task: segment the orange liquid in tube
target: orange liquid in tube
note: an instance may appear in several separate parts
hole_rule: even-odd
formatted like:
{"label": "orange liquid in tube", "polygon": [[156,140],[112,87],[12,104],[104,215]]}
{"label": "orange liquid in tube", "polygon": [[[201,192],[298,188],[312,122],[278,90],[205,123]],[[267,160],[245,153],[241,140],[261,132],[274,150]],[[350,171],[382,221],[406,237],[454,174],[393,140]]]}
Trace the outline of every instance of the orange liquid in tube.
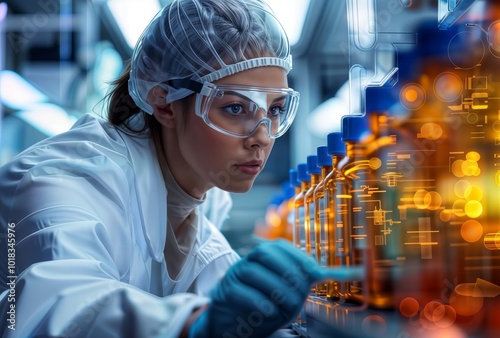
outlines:
{"label": "orange liquid in tube", "polygon": [[307,173],[310,177],[311,182],[309,188],[304,195],[304,222],[306,242],[306,253],[309,255],[314,255],[316,250],[315,248],[316,244],[315,241],[314,226],[315,222],[314,207],[314,195],[315,189],[319,182],[321,177],[321,170],[318,166],[318,159],[317,155],[311,155],[307,157]]}
{"label": "orange liquid in tube", "polygon": [[311,185],[311,179],[307,172],[307,163],[300,163],[297,167],[297,179],[301,185],[300,192],[295,196],[294,203],[294,226],[293,241],[295,246],[302,251],[306,253],[306,243],[305,222],[304,199],[306,193]]}
{"label": "orange liquid in tube", "polygon": [[[306,226],[305,200],[305,196],[311,185],[311,178],[307,171],[307,163],[300,163],[297,167],[297,181],[300,182],[300,192],[294,197],[294,233],[293,240],[296,247],[307,254],[307,239],[306,230],[310,230]],[[302,329],[306,329],[307,321],[305,311],[303,307],[295,322],[296,325]],[[314,289],[310,292],[313,293]]]}
{"label": "orange liquid in tube", "polygon": [[[325,205],[325,201],[324,197],[325,193],[325,179],[332,170],[332,160],[327,151],[327,146],[321,146],[317,148],[317,160],[321,173],[319,182],[315,188],[313,196],[314,228],[315,256],[321,266],[329,266],[327,251],[328,250],[327,237],[324,231],[328,231],[328,209]],[[328,293],[328,281],[324,281],[316,285],[316,295],[322,297],[326,297]]]}
{"label": "orange liquid in tube", "polygon": [[[337,180],[337,190],[335,198],[337,218],[336,222],[338,228],[342,228],[341,238],[336,239],[343,244],[343,254],[338,257],[342,260],[341,264],[348,266],[363,266],[369,270],[371,250],[369,237],[370,225],[364,213],[362,213],[363,207],[360,197],[366,187],[366,181],[370,176],[370,165],[365,156],[366,146],[372,138],[366,118],[362,116],[344,116],[342,120],[342,140],[346,145],[346,156],[339,164],[340,175]],[[368,286],[366,280],[355,280],[347,283],[340,300],[347,303],[360,305],[364,308],[368,303]]]}
{"label": "orange liquid in tube", "polygon": [[294,191],[293,196],[287,200],[287,208],[286,223],[287,229],[285,233],[287,234],[287,238],[290,238],[293,243],[294,235],[294,226],[295,222],[294,221],[295,217],[294,210],[295,200],[296,196],[300,193],[301,189],[301,183],[297,180],[298,174],[297,169],[289,169],[289,183],[291,187],[293,187]]}

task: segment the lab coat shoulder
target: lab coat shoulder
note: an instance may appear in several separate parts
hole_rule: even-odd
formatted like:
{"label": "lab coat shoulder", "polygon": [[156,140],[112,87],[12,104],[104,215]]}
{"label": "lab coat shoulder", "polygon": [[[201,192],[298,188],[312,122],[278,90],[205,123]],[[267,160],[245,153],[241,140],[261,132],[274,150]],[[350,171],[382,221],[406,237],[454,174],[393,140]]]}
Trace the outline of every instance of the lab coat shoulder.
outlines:
{"label": "lab coat shoulder", "polygon": [[[130,244],[129,211],[131,203],[133,175],[130,162],[127,157],[127,149],[117,132],[110,128],[104,129],[97,118],[89,115],[80,120],[70,131],[48,139],[29,148],[0,170],[1,183],[0,206],[2,213],[2,227],[7,223],[16,224],[16,241],[19,246],[36,243],[42,244],[32,239],[41,236],[46,239],[57,234],[58,247],[45,245],[38,254],[37,261],[83,256],[92,257],[96,250],[95,246],[80,243],[75,247],[69,246],[71,236],[75,237],[80,233],[89,233],[83,228],[91,226],[110,256],[108,258],[124,268],[128,257],[118,250],[108,241],[112,238],[123,243],[123,248]],[[17,268],[21,271],[33,262],[34,257],[23,256],[18,261]],[[68,238],[63,242],[66,233]]]}
{"label": "lab coat shoulder", "polygon": [[[122,337],[132,336],[153,337],[168,333],[175,338],[192,309],[208,300],[188,293],[162,298],[150,294],[151,270],[147,263],[152,259],[160,260],[165,238],[166,214],[165,210],[166,192],[157,163],[154,159],[154,152],[149,138],[132,137],[95,117],[88,115],[78,121],[70,131],[46,140],[28,149],[0,170],[0,226],[5,232],[7,224],[14,224],[16,231],[16,289],[16,312],[17,330],[7,331],[7,322],[0,323],[0,332],[8,332],[16,336],[99,336]],[[6,260],[0,263],[0,312],[7,313],[10,276]],[[6,238],[1,237],[0,250],[7,250]]]}

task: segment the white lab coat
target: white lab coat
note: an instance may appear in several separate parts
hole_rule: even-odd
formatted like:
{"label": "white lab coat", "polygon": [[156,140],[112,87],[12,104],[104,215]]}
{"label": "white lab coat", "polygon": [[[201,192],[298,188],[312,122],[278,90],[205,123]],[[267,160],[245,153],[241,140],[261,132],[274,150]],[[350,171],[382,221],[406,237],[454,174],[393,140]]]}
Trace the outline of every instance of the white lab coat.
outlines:
{"label": "white lab coat", "polygon": [[[147,135],[136,137],[116,128],[96,116],[86,115],[79,120],[71,130],[46,140],[32,147],[0,169],[0,316],[0,332],[9,337],[55,336],[60,337],[177,337],[192,309],[208,302],[207,293],[239,258],[217,228],[227,215],[230,205],[227,193],[214,190],[207,196],[208,206],[199,207],[197,236],[192,250],[176,280],[169,279],[163,252],[166,235],[166,200],[167,192],[152,141]],[[9,224],[15,231],[15,259],[7,260],[5,253],[12,252],[6,234]],[[216,225],[203,215],[213,214]],[[5,316],[15,304],[15,315],[9,314]],[[15,331],[8,328],[12,323],[15,318]],[[15,288],[10,288],[9,282],[17,282]],[[8,267],[15,267],[15,272],[9,271]]]}

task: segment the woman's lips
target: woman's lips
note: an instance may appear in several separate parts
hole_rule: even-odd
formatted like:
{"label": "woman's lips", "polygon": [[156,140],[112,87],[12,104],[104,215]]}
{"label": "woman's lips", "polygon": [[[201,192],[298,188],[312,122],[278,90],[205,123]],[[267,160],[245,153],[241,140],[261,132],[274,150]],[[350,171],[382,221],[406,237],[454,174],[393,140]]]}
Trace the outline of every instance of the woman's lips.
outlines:
{"label": "woman's lips", "polygon": [[262,161],[257,160],[253,160],[248,162],[235,164],[237,165],[236,166],[242,173],[250,175],[256,175],[261,171],[262,165]]}

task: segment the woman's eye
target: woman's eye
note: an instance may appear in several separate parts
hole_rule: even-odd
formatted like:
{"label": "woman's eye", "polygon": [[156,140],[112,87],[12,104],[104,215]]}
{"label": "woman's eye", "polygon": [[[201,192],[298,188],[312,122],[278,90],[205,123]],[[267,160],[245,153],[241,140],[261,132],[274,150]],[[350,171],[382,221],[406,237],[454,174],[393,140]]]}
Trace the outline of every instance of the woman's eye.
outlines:
{"label": "woman's eye", "polygon": [[240,104],[231,104],[224,107],[223,108],[225,111],[233,115],[238,115],[243,113],[243,106]]}
{"label": "woman's eye", "polygon": [[284,107],[280,106],[276,106],[269,108],[268,112],[273,116],[278,116],[284,113],[285,110]]}

